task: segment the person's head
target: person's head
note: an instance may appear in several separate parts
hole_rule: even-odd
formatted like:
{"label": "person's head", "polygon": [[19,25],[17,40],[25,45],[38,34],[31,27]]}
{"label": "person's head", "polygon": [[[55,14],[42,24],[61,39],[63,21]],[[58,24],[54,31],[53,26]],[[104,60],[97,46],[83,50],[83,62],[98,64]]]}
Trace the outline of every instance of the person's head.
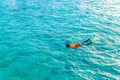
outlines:
{"label": "person's head", "polygon": [[69,44],[66,44],[66,47],[69,48]]}

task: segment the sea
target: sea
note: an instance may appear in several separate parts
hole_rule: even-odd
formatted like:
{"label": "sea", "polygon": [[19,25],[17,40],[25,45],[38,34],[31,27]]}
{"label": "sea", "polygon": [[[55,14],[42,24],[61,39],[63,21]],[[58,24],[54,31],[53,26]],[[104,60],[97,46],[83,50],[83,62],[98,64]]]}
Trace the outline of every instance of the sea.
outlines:
{"label": "sea", "polygon": [[[120,80],[120,0],[0,0],[0,80]],[[89,38],[95,42],[89,45],[84,45],[78,48],[74,49],[68,48],[65,46],[66,42],[73,43],[77,43],[81,44],[83,42],[88,39]]]}

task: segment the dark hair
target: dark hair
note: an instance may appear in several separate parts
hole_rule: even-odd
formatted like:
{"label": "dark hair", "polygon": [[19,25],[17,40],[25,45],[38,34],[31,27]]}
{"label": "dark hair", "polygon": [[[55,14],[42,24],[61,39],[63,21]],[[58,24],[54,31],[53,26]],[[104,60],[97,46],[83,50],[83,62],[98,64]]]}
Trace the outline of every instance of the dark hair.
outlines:
{"label": "dark hair", "polygon": [[66,47],[69,48],[69,44],[66,44]]}

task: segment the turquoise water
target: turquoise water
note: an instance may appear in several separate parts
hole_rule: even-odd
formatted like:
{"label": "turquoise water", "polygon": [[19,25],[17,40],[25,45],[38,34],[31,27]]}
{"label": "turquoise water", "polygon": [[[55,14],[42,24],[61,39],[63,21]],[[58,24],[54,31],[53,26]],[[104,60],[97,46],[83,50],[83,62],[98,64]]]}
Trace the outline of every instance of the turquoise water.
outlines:
{"label": "turquoise water", "polygon": [[[120,0],[0,0],[0,80],[120,80],[120,7]],[[91,38],[97,41],[96,43],[88,46],[83,46],[77,49],[78,50],[73,49],[69,49],[65,47],[65,40],[70,42],[75,43],[79,42],[80,43],[87,39],[87,38]]]}

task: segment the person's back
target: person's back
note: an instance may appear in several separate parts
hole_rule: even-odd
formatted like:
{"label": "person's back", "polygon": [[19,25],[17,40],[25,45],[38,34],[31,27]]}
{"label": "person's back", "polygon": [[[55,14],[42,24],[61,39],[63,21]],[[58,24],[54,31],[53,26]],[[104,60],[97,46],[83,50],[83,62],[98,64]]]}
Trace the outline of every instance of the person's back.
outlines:
{"label": "person's back", "polygon": [[81,45],[79,44],[66,44],[66,47],[71,48],[77,48]]}

